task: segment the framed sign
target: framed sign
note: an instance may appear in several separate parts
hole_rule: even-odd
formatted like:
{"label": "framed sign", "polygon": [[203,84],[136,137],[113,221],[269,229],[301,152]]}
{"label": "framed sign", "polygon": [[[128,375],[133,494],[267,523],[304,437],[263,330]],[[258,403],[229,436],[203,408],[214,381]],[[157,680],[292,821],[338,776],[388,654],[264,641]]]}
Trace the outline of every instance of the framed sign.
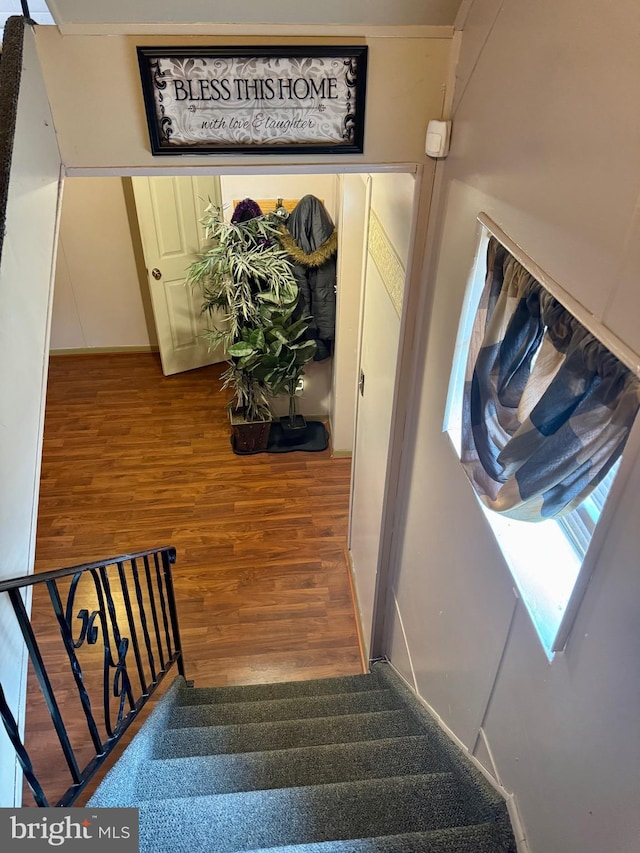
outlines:
{"label": "framed sign", "polygon": [[156,155],[238,153],[361,153],[363,149],[367,47],[269,47],[189,48],[137,47],[152,152]]}

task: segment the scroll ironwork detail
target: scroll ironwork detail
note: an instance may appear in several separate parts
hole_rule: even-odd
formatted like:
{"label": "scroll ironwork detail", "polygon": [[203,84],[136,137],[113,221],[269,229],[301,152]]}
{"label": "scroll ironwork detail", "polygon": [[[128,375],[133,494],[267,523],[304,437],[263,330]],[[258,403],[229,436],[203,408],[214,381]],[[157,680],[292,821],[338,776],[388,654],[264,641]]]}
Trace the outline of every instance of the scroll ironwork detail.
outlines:
{"label": "scroll ironwork detail", "polygon": [[[28,680],[28,692],[39,689],[43,696],[71,775],[71,784],[56,805],[71,805],[126,730],[173,664],[184,677],[184,669],[171,571],[175,558],[175,550],[167,547],[122,556],[95,563],[0,582],[0,595],[6,593],[15,614],[37,681]],[[66,675],[70,674],[86,725],[94,756],[82,770],[78,764],[75,740],[73,745],[66,731],[72,701],[67,699],[68,690],[60,688],[61,679],[65,677],[64,665],[56,665],[55,673],[49,673],[23,598],[23,588],[45,586],[68,664]],[[29,730],[24,744],[0,684],[0,716],[37,806],[50,804],[27,750]],[[102,655],[90,652],[102,644]],[[47,651],[52,643],[47,634]],[[101,701],[94,702],[96,691]],[[102,704],[102,716],[96,709]]]}

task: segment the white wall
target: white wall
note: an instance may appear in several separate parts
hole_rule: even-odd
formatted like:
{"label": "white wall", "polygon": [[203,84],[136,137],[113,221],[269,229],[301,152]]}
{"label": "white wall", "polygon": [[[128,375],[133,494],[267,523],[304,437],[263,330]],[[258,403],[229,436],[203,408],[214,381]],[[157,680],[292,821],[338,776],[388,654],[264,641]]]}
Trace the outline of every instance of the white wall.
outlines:
{"label": "white wall", "polygon": [[[395,592],[388,642],[392,660],[458,738],[486,764],[516,797],[532,853],[629,853],[638,849],[640,780],[640,668],[640,577],[639,566],[640,463],[626,456],[629,478],[565,651],[549,664],[525,610],[513,594],[513,583],[442,426],[458,320],[478,234],[476,215],[483,209],[540,266],[636,352],[640,351],[640,216],[640,113],[633,107],[640,93],[640,54],[637,49],[640,9],[632,0],[603,5],[595,0],[538,0],[474,0],[463,39],[455,101],[452,153],[441,169],[437,217],[432,220],[434,250],[426,265],[425,315],[415,407],[405,448],[403,525],[397,542]],[[487,738],[495,767],[486,748],[475,745],[480,729]]]}
{"label": "white wall", "polygon": [[408,174],[381,174],[372,175],[372,185],[371,208],[378,218],[388,238],[389,243],[406,271],[409,262],[410,244],[413,222],[415,181],[414,175]]}
{"label": "white wall", "polygon": [[[0,456],[0,529],[2,533],[2,555],[0,563],[0,578],[24,575],[33,570],[36,518],[50,317],[50,293],[54,253],[60,161],[52,120],[36,55],[33,34],[27,28],[8,198],[6,228],[0,267],[0,386],[2,390],[0,417],[2,448]],[[0,615],[0,678],[15,716],[24,724],[23,704],[25,668],[21,663],[23,648],[13,617],[2,595]],[[20,788],[12,752],[2,728],[0,735],[0,806],[10,806],[19,801]]]}
{"label": "white wall", "polygon": [[150,347],[150,341],[126,206],[122,179],[114,178],[70,178],[66,180],[62,207],[51,335],[52,350],[106,348]]}
{"label": "white wall", "polygon": [[[229,169],[238,165],[246,166],[255,172],[265,171],[268,166],[298,165],[308,169],[317,163],[330,164],[335,171],[340,164],[357,165],[385,163],[420,162],[432,174],[432,165],[424,156],[424,141],[428,119],[441,117],[450,43],[450,38],[355,38],[357,44],[368,44],[367,97],[365,124],[365,149],[363,154],[296,155],[283,162],[282,155],[151,156],[135,47],[139,45],[168,44],[168,36],[63,36],[53,27],[40,27],[36,37],[64,164],[68,168],[100,168],[108,170],[143,168],[149,169],[203,167]],[[320,31],[312,38],[249,36],[221,37],[213,25],[209,35],[169,37],[172,45],[196,45],[263,44],[353,44],[353,34],[328,36]]]}

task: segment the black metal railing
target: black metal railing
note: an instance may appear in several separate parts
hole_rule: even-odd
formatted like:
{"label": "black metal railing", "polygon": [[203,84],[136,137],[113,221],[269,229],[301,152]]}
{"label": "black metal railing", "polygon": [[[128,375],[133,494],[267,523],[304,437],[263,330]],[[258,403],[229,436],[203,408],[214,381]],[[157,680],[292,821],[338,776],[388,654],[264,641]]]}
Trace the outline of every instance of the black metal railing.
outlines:
{"label": "black metal railing", "polygon": [[[1,581],[0,596],[7,596],[29,656],[26,746],[22,739],[19,727],[0,684],[0,716],[37,806],[72,804],[122,736],[173,664],[184,677],[184,669],[171,567],[175,560],[175,549],[167,547],[116,557],[103,561]],[[44,777],[50,779],[55,760],[50,749],[52,741],[66,766],[67,789],[53,800],[45,792]],[[34,766],[34,756],[37,751],[43,766],[42,774]],[[51,619],[57,624],[58,631],[51,631]]]}

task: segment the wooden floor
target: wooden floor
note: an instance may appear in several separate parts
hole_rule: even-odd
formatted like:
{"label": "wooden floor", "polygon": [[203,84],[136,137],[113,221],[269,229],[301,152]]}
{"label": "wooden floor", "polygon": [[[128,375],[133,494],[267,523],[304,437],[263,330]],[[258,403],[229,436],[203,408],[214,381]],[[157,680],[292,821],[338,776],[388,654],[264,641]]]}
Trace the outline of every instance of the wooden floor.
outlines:
{"label": "wooden floor", "polygon": [[[222,365],[169,377],[162,376],[157,356],[148,353],[52,357],[49,376],[35,569],[42,571],[169,544],[178,550],[174,578],[187,674],[200,687],[347,675],[362,671],[349,578],[345,558],[351,460],[331,457],[330,450],[318,453],[261,454],[241,457],[231,451],[227,418],[218,380]],[[58,787],[57,769],[44,759],[51,734],[35,697],[27,709],[27,743]],[[47,649],[56,648],[57,630],[44,597],[34,598],[33,622]],[[77,715],[79,731],[85,726]]]}

